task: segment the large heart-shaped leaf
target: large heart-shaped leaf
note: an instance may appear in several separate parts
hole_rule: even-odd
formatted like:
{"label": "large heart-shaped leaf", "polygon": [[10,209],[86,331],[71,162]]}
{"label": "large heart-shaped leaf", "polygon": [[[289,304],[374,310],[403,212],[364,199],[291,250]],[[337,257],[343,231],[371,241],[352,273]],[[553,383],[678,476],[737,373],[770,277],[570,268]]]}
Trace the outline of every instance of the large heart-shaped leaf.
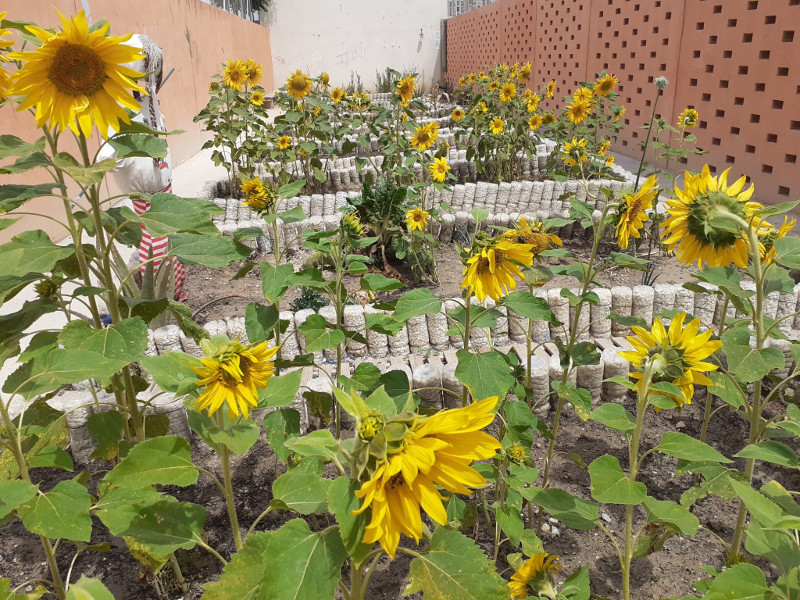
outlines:
{"label": "large heart-shaped leaf", "polygon": [[646,487],[643,483],[632,481],[622,470],[618,459],[614,456],[606,455],[598,458],[591,463],[588,468],[591,481],[591,493],[593,498],[599,502],[616,504],[633,505],[641,504],[646,497],[647,493]]}

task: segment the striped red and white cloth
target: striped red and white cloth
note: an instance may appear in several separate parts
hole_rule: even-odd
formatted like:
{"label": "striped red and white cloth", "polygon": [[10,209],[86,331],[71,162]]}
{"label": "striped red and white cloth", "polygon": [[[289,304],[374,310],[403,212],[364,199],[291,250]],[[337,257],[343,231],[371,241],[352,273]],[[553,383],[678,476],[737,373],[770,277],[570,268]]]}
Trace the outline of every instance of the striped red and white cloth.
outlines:
{"label": "striped red and white cloth", "polygon": [[[154,273],[157,272],[168,250],[168,237],[152,237],[142,223],[142,239],[138,251],[140,263],[146,263],[152,251]],[[175,301],[186,301],[187,295],[183,289],[186,277],[185,266],[180,263],[177,258],[173,257],[171,278],[174,274],[175,280]],[[150,209],[151,204],[144,200],[132,200],[135,213],[140,216]],[[172,187],[171,182],[158,193],[172,193]],[[147,265],[142,265],[141,272],[143,276]]]}

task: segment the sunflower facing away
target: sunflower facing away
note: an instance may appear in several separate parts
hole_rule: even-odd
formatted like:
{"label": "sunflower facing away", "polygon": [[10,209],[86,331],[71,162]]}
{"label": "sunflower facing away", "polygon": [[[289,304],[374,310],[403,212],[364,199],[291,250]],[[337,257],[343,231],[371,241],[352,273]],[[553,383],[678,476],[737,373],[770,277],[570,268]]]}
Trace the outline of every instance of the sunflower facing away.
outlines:
{"label": "sunflower facing away", "polygon": [[346,97],[346,93],[342,89],[337,87],[332,90],[331,95],[331,101],[336,104],[340,103]]}
{"label": "sunflower facing away", "polygon": [[549,233],[548,229],[542,221],[538,220],[529,224],[524,216],[520,216],[519,221],[515,228],[504,233],[503,237],[516,243],[529,245],[532,256],[536,259],[544,251],[563,244],[557,235]]}
{"label": "sunflower facing away", "polygon": [[640,230],[643,226],[644,222],[649,220],[647,210],[652,209],[652,204],[659,192],[657,175],[652,174],[635,193],[625,195],[620,208],[620,212],[615,232],[618,243],[621,249],[627,249],[630,237],[640,238]]}
{"label": "sunflower facing away", "polygon": [[231,89],[240,90],[247,79],[247,66],[245,61],[232,59],[225,64],[223,72],[225,84]]}
{"label": "sunflower facing away", "polygon": [[545,552],[541,552],[532,556],[515,572],[508,584],[512,600],[523,600],[531,596],[536,597],[544,596],[552,599],[556,598],[557,593],[553,577],[562,567],[558,562],[558,555],[551,555]]}
{"label": "sunflower facing away", "polygon": [[448,165],[445,156],[440,158],[435,158],[433,163],[428,168],[434,182],[440,183],[444,182],[451,167]]}
{"label": "sunflower facing away", "polygon": [[562,146],[561,151],[563,155],[562,159],[567,166],[572,167],[576,166],[579,162],[582,163],[588,161],[588,155],[586,154],[587,140],[582,138],[579,140],[576,138],[572,138],[571,141],[567,142]]}
{"label": "sunflower facing away", "polygon": [[698,112],[694,109],[690,108],[686,108],[679,116],[678,121],[678,126],[685,129],[689,129],[695,127],[699,118]]}
{"label": "sunflower facing away", "polygon": [[438,127],[432,127],[436,122],[430,122],[432,123],[417,128],[415,133],[411,137],[411,145],[416,149],[422,152],[432,147],[438,138]]}
{"label": "sunflower facing away", "polygon": [[520,68],[518,73],[517,78],[520,83],[525,83],[530,79],[531,73],[531,66],[530,61]]}
{"label": "sunflower facing away", "polygon": [[[706,164],[699,175],[684,174],[684,189],[675,188],[676,199],[667,200],[667,211],[670,216],[662,224],[662,240],[670,252],[675,251],[679,262],[687,266],[695,262],[700,270],[705,262],[710,266],[728,266],[732,263],[744,268],[748,265],[748,241],[744,231],[734,232],[714,226],[711,217],[734,217],[748,221],[763,205],[749,201],[754,191],[754,186],[744,190],[746,179],[745,175],[728,187],[727,180],[730,169],[725,170],[719,177],[711,177],[709,168]],[[767,235],[773,227],[762,220],[757,227],[759,236]]]}
{"label": "sunflower facing away", "polygon": [[652,383],[669,382],[681,389],[681,397],[677,397],[653,390],[653,394],[667,395],[677,402],[679,406],[690,403],[694,393],[694,384],[709,386],[713,383],[702,373],[716,370],[717,366],[703,361],[722,347],[722,341],[711,340],[712,329],[699,334],[700,319],[694,319],[684,328],[686,312],[676,314],[667,330],[659,319],[654,320],[651,333],[639,326],[631,326],[635,336],[626,337],[635,350],[618,352],[620,356],[629,361],[637,371],[630,374],[641,391],[643,374],[650,363],[652,370]]}
{"label": "sunflower facing away", "polygon": [[777,254],[774,245],[775,241],[784,237],[796,226],[796,219],[789,220],[788,216],[784,216],[784,223],[777,229],[771,230],[768,235],[764,237],[762,241],[763,247],[761,253],[761,260],[762,264],[770,264],[776,258]]}
{"label": "sunflower facing away", "polygon": [[312,82],[310,78],[299,70],[298,70],[289,76],[286,84],[288,93],[296,100],[301,100],[312,91]]}
{"label": "sunflower facing away", "polygon": [[589,116],[591,109],[591,102],[584,99],[573,99],[573,102],[567,106],[566,113],[569,121],[575,125],[579,124]]}
{"label": "sunflower facing away", "polygon": [[223,404],[227,404],[229,416],[232,419],[242,414],[245,418],[249,418],[249,410],[258,405],[258,390],[266,387],[273,372],[273,363],[270,362],[278,351],[278,347],[268,349],[268,342],[244,346],[238,340],[226,341],[217,345],[207,339],[200,342],[206,357],[199,359],[203,367],[192,369],[202,378],[194,383],[197,387],[206,387],[194,404],[194,410],[198,412],[208,410],[209,416],[213,415]]}
{"label": "sunflower facing away", "polygon": [[626,112],[626,107],[624,106],[619,106],[614,112],[614,121],[618,121],[622,118],[623,118]]}
{"label": "sunflower facing away", "polygon": [[261,80],[262,74],[262,66],[252,59],[248,59],[246,62],[246,71],[247,81],[250,86],[257,84]]}
{"label": "sunflower facing away", "polygon": [[415,89],[415,83],[416,79],[413,75],[409,75],[397,82],[397,95],[400,97],[402,105],[405,106],[412,100]]}
{"label": "sunflower facing away", "polygon": [[451,116],[453,120],[453,121],[458,122],[460,121],[464,118],[465,114],[464,110],[457,108],[452,111]]}
{"label": "sunflower facing away", "polygon": [[518,265],[531,266],[533,262],[532,246],[528,244],[519,244],[504,239],[494,245],[483,249],[478,253],[468,259],[467,264],[463,272],[464,278],[460,287],[468,289],[468,296],[474,295],[480,303],[488,296],[497,301],[516,287],[516,277],[523,278]]}
{"label": "sunflower facing away", "polygon": [[321,83],[323,87],[327,88],[329,86],[330,82],[330,77],[328,73],[327,72],[323,72],[320,76],[320,83]]}
{"label": "sunflower facing away", "polygon": [[406,213],[406,223],[409,230],[417,230],[422,231],[427,224],[430,214],[426,211],[416,206],[414,209],[410,210]]}
{"label": "sunflower facing away", "polygon": [[448,522],[447,512],[442,502],[444,498],[437,489],[436,485],[453,494],[472,494],[471,488],[485,487],[487,481],[469,465],[474,461],[492,458],[501,444],[490,435],[479,430],[493,422],[497,396],[461,408],[442,411],[430,417],[414,416],[409,424],[398,450],[387,449],[386,458],[378,463],[373,475],[355,494],[363,500],[362,506],[353,513],[359,515],[371,507],[371,517],[361,542],[366,544],[379,543],[390,557],[394,558],[401,533],[418,541],[422,538],[421,507],[434,522],[444,525]]}
{"label": "sunflower facing away", "polygon": [[594,94],[597,96],[608,96],[615,88],[619,82],[615,75],[609,74],[604,74],[595,81],[593,88]]}
{"label": "sunflower facing away", "polygon": [[505,123],[503,119],[499,117],[494,117],[491,121],[489,126],[491,131],[494,135],[498,135],[502,133],[505,127]]}
{"label": "sunflower facing away", "polygon": [[240,187],[242,195],[246,198],[252,195],[257,194],[263,192],[263,185],[261,181],[257,176],[252,179],[243,181]]}
{"label": "sunflower facing away", "polygon": [[512,99],[516,96],[517,90],[515,84],[511,83],[506,83],[508,84],[503,85],[500,92],[500,97],[501,101],[505,103]]}
{"label": "sunflower facing away", "polygon": [[126,45],[132,34],[121,37],[107,35],[109,28],[108,22],[91,33],[83,11],[69,20],[59,13],[63,30],[53,34],[32,24],[25,27],[42,42],[42,46],[28,52],[15,52],[8,55],[10,59],[22,61],[22,66],[13,76],[11,85],[7,92],[8,96],[25,96],[17,110],[25,110],[34,107],[38,128],[48,124],[51,129],[58,125],[62,131],[69,127],[76,134],[90,135],[94,123],[105,138],[109,127],[119,132],[119,120],[129,124],[129,118],[123,107],[138,111],[140,107],[129,91],[144,91],[134,80],[144,75],[123,65],[137,61],[144,56],[136,48]]}

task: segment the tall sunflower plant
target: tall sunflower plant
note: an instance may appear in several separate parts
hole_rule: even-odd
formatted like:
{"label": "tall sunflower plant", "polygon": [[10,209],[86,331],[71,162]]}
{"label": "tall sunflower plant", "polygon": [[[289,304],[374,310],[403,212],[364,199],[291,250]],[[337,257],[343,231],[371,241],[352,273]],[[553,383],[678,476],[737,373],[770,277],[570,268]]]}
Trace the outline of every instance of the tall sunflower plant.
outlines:
{"label": "tall sunflower plant", "polygon": [[[24,527],[40,538],[51,575],[42,589],[64,599],[70,586],[80,589],[87,584],[69,580],[59,569],[54,550],[64,541],[76,543],[78,553],[85,551],[93,531],[92,516],[106,513],[85,487],[92,477],[75,477],[46,490],[32,480],[31,468],[74,470],[73,458],[64,450],[67,440],[65,420],[71,411],[90,410],[89,429],[99,445],[93,456],[116,463],[144,443],[161,443],[166,417],[143,414],[154,398],[141,367],[147,347],[148,325],[166,313],[175,319],[186,335],[199,341],[204,335],[186,306],[169,298],[149,298],[133,283],[135,274],[159,260],[151,256],[131,269],[121,257],[124,248],[137,248],[145,225],[151,234],[169,238],[165,265],[175,260],[217,267],[242,260],[248,249],[220,235],[209,219],[221,211],[209,201],[184,199],[167,193],[129,195],[150,203],[152,210],[143,217],[119,203],[124,195],[108,196],[103,192],[105,176],[116,167],[116,159],[101,160],[91,138],[95,133],[115,150],[117,159],[140,157],[159,159],[166,156],[165,134],[132,119],[139,107],[132,93],[145,91],[138,81],[145,75],[130,68],[143,57],[129,41],[132,36],[112,36],[105,20],[89,26],[84,12],[70,17],[60,15],[61,27],[50,30],[0,17],[0,65],[4,111],[26,111],[41,131],[41,137],[31,142],[12,135],[0,135],[0,175],[37,174],[50,180],[34,184],[0,183],[0,227],[7,228],[30,214],[48,219],[67,241],[58,245],[43,229],[26,230],[0,246],[0,301],[6,303],[27,292],[35,296],[2,318],[2,361],[15,360],[18,366],[3,384],[4,399],[0,402],[0,441],[5,474],[0,484],[4,520],[20,519]],[[87,405],[69,407],[68,413],[51,408],[46,402],[69,385],[86,389]],[[172,549],[141,537],[148,556],[158,556],[160,566],[172,560]],[[64,321],[59,331],[48,328],[40,319],[46,316]],[[51,200],[42,214],[30,208],[36,197]],[[115,535],[130,526],[130,514],[111,527]],[[25,41],[20,46],[11,35],[12,29]]]}

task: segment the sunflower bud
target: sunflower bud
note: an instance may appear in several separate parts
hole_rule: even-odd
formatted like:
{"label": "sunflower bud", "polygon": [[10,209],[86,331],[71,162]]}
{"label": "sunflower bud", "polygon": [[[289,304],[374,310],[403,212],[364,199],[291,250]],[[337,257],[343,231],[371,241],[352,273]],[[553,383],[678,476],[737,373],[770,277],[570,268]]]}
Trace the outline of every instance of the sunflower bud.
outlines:
{"label": "sunflower bud", "polygon": [[379,432],[383,430],[385,426],[385,419],[383,415],[376,412],[374,412],[363,418],[358,420],[357,427],[357,431],[359,436],[362,440],[367,442],[372,440],[377,434]]}
{"label": "sunflower bud", "polygon": [[56,300],[60,289],[60,284],[50,278],[46,278],[35,284],[34,288],[41,300]]}
{"label": "sunflower bud", "polygon": [[516,463],[520,464],[525,462],[528,457],[529,453],[527,449],[522,445],[515,442],[506,450],[506,455],[508,459]]}

